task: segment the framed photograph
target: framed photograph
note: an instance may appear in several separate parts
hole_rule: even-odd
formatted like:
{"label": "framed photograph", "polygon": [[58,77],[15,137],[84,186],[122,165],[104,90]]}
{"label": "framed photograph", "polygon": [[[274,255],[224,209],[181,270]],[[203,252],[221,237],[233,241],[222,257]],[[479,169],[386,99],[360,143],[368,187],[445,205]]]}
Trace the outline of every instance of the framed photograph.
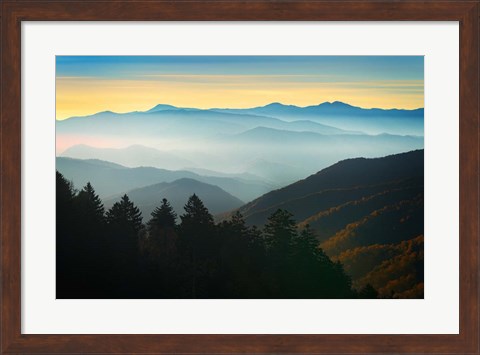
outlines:
{"label": "framed photograph", "polygon": [[1,240],[2,244],[1,353],[443,353],[480,354],[479,317],[479,1],[326,2],[322,1],[183,2],[151,1],[3,1],[1,9]]}

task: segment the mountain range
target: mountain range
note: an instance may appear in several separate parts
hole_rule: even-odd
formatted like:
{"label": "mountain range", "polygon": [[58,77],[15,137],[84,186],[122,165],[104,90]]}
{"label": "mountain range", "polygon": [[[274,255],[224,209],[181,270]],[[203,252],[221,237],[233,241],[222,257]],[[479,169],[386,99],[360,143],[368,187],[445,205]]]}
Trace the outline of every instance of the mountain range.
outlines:
{"label": "mountain range", "polygon": [[373,108],[369,109],[353,106],[343,102],[335,101],[304,107],[274,103],[259,107],[238,109],[226,108],[201,109],[195,108],[185,108],[164,104],[159,104],[146,111],[136,111],[125,113],[116,113],[109,111],[100,112],[90,116],[74,117],[58,122],[67,122],[71,125],[75,126],[79,119],[101,118],[107,120],[113,118],[123,122],[127,118],[135,117],[140,121],[147,121],[153,118],[161,118],[166,121],[177,118],[181,118],[185,124],[196,118],[211,119],[217,123],[222,121],[222,129],[235,128],[248,129],[257,126],[266,126],[272,128],[296,131],[311,131],[324,134],[359,133],[376,134],[385,133],[405,135],[423,135],[423,127],[424,109],[420,108],[412,110],[400,109],[387,109]]}
{"label": "mountain range", "polygon": [[136,111],[125,113],[106,111],[83,117],[74,117],[56,122],[57,156],[85,159],[97,159],[109,161],[129,167],[147,166],[171,170],[207,170],[223,174],[238,176],[256,175],[265,182],[280,186],[289,184],[314,173],[336,162],[353,156],[378,157],[423,148],[423,109],[411,110],[365,109],[338,102],[302,107],[275,103],[260,107],[241,109],[208,109],[184,108],[160,104],[146,111]]}
{"label": "mountain range", "polygon": [[307,119],[344,129],[353,130],[360,130],[372,134],[388,133],[395,134],[423,135],[423,127],[424,109],[420,108],[412,110],[396,109],[384,109],[376,108],[368,109],[354,106],[338,101],[333,101],[305,107],[300,107],[293,105],[286,105],[279,103],[272,103],[264,106],[246,109],[213,109],[214,111],[219,112],[250,114],[267,116],[290,120]]}
{"label": "mountain range", "polygon": [[86,160],[63,157],[56,157],[56,169],[68,179],[72,181],[77,188],[85,186],[87,182],[91,182],[97,192],[102,199],[111,197],[138,188],[160,183],[169,183],[181,179],[193,179],[208,184],[217,186],[222,189],[231,194],[241,201],[248,201],[261,195],[271,190],[273,186],[267,183],[257,180],[248,180],[242,177],[210,176],[201,175],[188,171],[175,171],[150,167],[141,167],[131,168],[110,162],[96,159],[86,159]]}

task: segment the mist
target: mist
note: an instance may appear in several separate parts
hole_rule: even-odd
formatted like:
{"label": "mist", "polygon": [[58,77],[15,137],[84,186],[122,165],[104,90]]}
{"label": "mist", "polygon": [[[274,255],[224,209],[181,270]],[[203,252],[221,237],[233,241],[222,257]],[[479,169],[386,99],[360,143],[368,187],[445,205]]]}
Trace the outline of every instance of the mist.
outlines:
{"label": "mist", "polygon": [[[306,177],[338,161],[355,157],[378,157],[423,148],[423,136],[399,134],[406,132],[423,132],[423,119],[418,119],[418,110],[414,110],[410,117],[407,111],[384,111],[382,115],[391,115],[386,119],[379,119],[376,111],[369,117],[367,110],[352,113],[351,117],[338,116],[336,122],[332,117],[332,108],[329,107],[328,116],[298,113],[298,120],[292,119],[291,106],[290,111],[282,112],[277,106],[275,112],[266,113],[278,117],[261,116],[247,110],[240,112],[220,112],[209,110],[183,109],[170,109],[122,114],[103,112],[91,116],[71,118],[57,123],[57,156],[81,159],[97,159],[111,162],[132,168],[141,166],[172,170],[202,171],[212,175],[224,174],[243,175],[278,186],[284,185]],[[337,127],[318,122],[338,123]],[[289,120],[277,118],[288,114]],[[378,133],[371,135],[373,125]]]}

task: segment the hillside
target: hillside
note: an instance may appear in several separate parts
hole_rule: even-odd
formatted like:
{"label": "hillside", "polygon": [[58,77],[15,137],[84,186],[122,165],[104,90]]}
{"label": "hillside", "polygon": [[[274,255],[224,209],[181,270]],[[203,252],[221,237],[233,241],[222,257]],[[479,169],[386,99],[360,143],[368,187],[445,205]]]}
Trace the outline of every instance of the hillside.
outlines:
{"label": "hillside", "polygon": [[244,215],[249,216],[254,214],[267,208],[273,208],[278,204],[291,200],[306,197],[311,194],[333,190],[362,187],[413,178],[419,178],[424,176],[423,167],[423,150],[417,150],[411,152],[393,155],[385,157],[372,159],[358,158],[344,160],[322,170],[317,173],[297,182],[280,189],[270,192],[246,205],[241,210]]}
{"label": "hillside", "polygon": [[[292,212],[300,228],[304,228],[307,224],[314,229],[321,247],[332,259],[342,261],[356,286],[362,287],[369,283],[379,290],[382,297],[400,297],[405,294],[414,297],[423,297],[423,273],[418,265],[423,264],[423,240],[417,239],[424,234],[424,203],[423,199],[424,183],[424,150],[418,150],[405,153],[372,159],[359,158],[342,161],[302,180],[278,190],[270,192],[238,209],[245,217],[248,224],[260,226],[266,223],[268,217],[279,208]],[[415,251],[412,251],[411,243],[415,244]]]}

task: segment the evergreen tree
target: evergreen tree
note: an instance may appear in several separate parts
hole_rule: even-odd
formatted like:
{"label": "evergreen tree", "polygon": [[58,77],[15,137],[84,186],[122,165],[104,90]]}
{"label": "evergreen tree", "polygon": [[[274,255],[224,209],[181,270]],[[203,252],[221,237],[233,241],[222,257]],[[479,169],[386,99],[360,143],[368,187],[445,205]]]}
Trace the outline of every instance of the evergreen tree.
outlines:
{"label": "evergreen tree", "polygon": [[76,259],[75,255],[76,251],[75,228],[74,222],[75,218],[73,204],[75,193],[72,183],[66,180],[60,172],[56,171],[56,275],[57,279],[56,286],[56,294],[57,298],[69,298],[75,291],[77,282],[73,278],[75,271],[76,263]]}
{"label": "evergreen tree", "polygon": [[232,216],[230,220],[230,225],[232,229],[236,231],[239,235],[246,236],[247,230],[244,217],[243,216],[240,211],[236,211]]}
{"label": "evergreen tree", "polygon": [[328,294],[323,298],[340,298],[338,299],[347,298],[356,298],[357,294],[352,288],[352,283],[351,278],[345,271],[343,265],[337,260],[334,264],[334,272],[330,280],[333,281],[329,283]]}
{"label": "evergreen tree", "polygon": [[269,217],[267,223],[264,228],[264,232],[266,244],[270,251],[274,253],[276,252],[284,254],[283,256],[286,256],[290,250],[294,239],[297,235],[296,224],[291,213],[285,210],[279,209]]}
{"label": "evergreen tree", "polygon": [[214,278],[218,270],[219,242],[216,237],[216,231],[213,217],[195,193],[189,199],[184,208],[186,213],[181,216],[181,223],[179,227],[180,246],[181,248],[183,267],[185,274],[185,278],[189,279],[189,285],[187,290],[185,290],[189,297],[196,298],[208,298],[211,293],[210,289],[214,283]]}
{"label": "evergreen tree", "polygon": [[72,183],[66,180],[60,172],[56,171],[56,218],[57,242],[60,236],[61,236],[66,238],[68,234],[71,234],[73,218],[74,218],[73,204],[75,196],[75,191]]}
{"label": "evergreen tree", "polygon": [[329,268],[331,264],[330,260],[319,247],[317,238],[313,230],[307,225],[294,240],[293,263],[295,266],[290,295],[293,298],[318,298],[322,296],[326,287],[325,282],[326,273],[330,272]]}
{"label": "evergreen tree", "polygon": [[76,265],[76,273],[79,284],[91,285],[92,290],[88,290],[85,286],[85,292],[89,292],[98,291],[103,283],[104,273],[104,261],[103,256],[106,248],[104,207],[99,197],[96,193],[92,185],[88,182],[79,192],[74,199],[74,206],[75,220],[72,226],[75,230],[75,253],[72,258]]}
{"label": "evergreen tree", "polygon": [[307,224],[297,237],[294,242],[296,251],[304,256],[309,257],[317,257],[319,253],[317,252],[319,251],[318,244],[319,244],[314,232],[308,224]]}
{"label": "evergreen tree", "polygon": [[105,211],[102,202],[99,197],[96,193],[92,185],[88,182],[84,188],[78,193],[76,200],[77,206],[78,204],[78,209],[82,215],[82,218],[84,218],[83,222],[88,223],[103,223],[104,219],[104,215]]}
{"label": "evergreen tree", "polygon": [[181,223],[179,227],[181,236],[187,247],[189,249],[198,257],[205,257],[211,255],[219,245],[215,245],[215,227],[213,217],[195,193],[189,199],[186,205],[184,206],[185,214],[181,215]]}
{"label": "evergreen tree", "polygon": [[193,223],[199,226],[204,226],[209,227],[214,226],[213,217],[200,199],[195,193],[189,199],[184,207],[186,213],[181,216],[182,225],[186,225],[190,223]]}
{"label": "evergreen tree", "polygon": [[90,278],[98,283],[102,282],[98,278],[103,269],[102,258],[106,245],[105,236],[105,211],[101,200],[90,183],[89,182],[81,189],[74,200],[75,206],[76,218],[75,229],[77,241],[77,252],[79,272],[83,274],[82,279]]}
{"label": "evergreen tree", "polygon": [[265,277],[265,283],[269,284],[271,296],[281,298],[289,298],[291,292],[294,268],[297,267],[292,263],[294,241],[297,236],[296,224],[291,213],[285,210],[278,209],[272,216],[268,218],[268,221],[264,228],[264,234],[267,250],[267,267]]}
{"label": "evergreen tree", "polygon": [[151,219],[148,223],[149,232],[156,228],[160,229],[167,228],[173,228],[176,224],[176,220],[177,216],[167,199],[163,198],[161,207],[156,207],[154,211],[151,214]]}
{"label": "evergreen tree", "polygon": [[[76,230],[80,252],[90,259],[98,259],[98,254],[101,254],[104,241],[105,224],[104,207],[101,200],[95,191],[89,181],[74,199],[76,216]],[[85,259],[85,261],[91,264],[95,261]],[[93,269],[95,266],[91,265]]]}
{"label": "evergreen tree", "polygon": [[251,280],[249,277],[250,271],[249,262],[250,254],[248,229],[246,226],[244,218],[238,210],[232,216],[230,220],[222,222],[218,227],[218,232],[221,237],[220,241],[222,246],[220,252],[220,270],[218,282],[217,293],[226,298],[238,297],[245,297],[248,293],[248,285]]}
{"label": "evergreen tree", "polygon": [[249,281],[246,286],[246,298],[265,298],[270,296],[268,293],[268,284],[264,279],[266,273],[267,261],[267,255],[264,237],[261,230],[256,226],[252,226],[248,228],[247,234],[249,246],[248,250],[249,264]]}
{"label": "evergreen tree", "polygon": [[75,195],[75,191],[72,183],[66,180],[64,176],[57,170],[56,173],[56,195],[57,213],[61,213],[64,212],[68,213],[68,211],[71,207],[72,202]]}
{"label": "evergreen tree", "polygon": [[106,216],[109,232],[109,272],[111,276],[110,280],[112,284],[112,288],[123,297],[129,298],[138,294],[138,289],[141,289],[140,266],[138,262],[139,248],[139,235],[143,228],[141,213],[126,194],[107,211]]}
{"label": "evergreen tree", "polygon": [[95,236],[101,236],[104,232],[105,222],[104,207],[101,200],[95,191],[92,185],[88,182],[80,192],[74,197],[74,207],[76,219],[76,232],[79,238],[86,243],[87,247],[91,247],[92,243],[98,242],[99,238]]}
{"label": "evergreen tree", "polygon": [[164,297],[178,286],[175,278],[178,274],[177,265],[178,261],[177,244],[177,237],[175,229],[177,216],[167,199],[163,199],[161,206],[156,208],[151,214],[152,217],[147,224],[147,232],[146,237],[143,242],[145,259],[142,265],[144,269],[144,274],[147,279],[148,287],[157,297]]}
{"label": "evergreen tree", "polygon": [[130,201],[129,197],[125,194],[120,201],[115,203],[110,210],[106,213],[106,218],[109,225],[110,226],[118,231],[122,231],[131,234],[137,235],[142,228],[142,218],[140,210],[136,207],[132,201]]}

